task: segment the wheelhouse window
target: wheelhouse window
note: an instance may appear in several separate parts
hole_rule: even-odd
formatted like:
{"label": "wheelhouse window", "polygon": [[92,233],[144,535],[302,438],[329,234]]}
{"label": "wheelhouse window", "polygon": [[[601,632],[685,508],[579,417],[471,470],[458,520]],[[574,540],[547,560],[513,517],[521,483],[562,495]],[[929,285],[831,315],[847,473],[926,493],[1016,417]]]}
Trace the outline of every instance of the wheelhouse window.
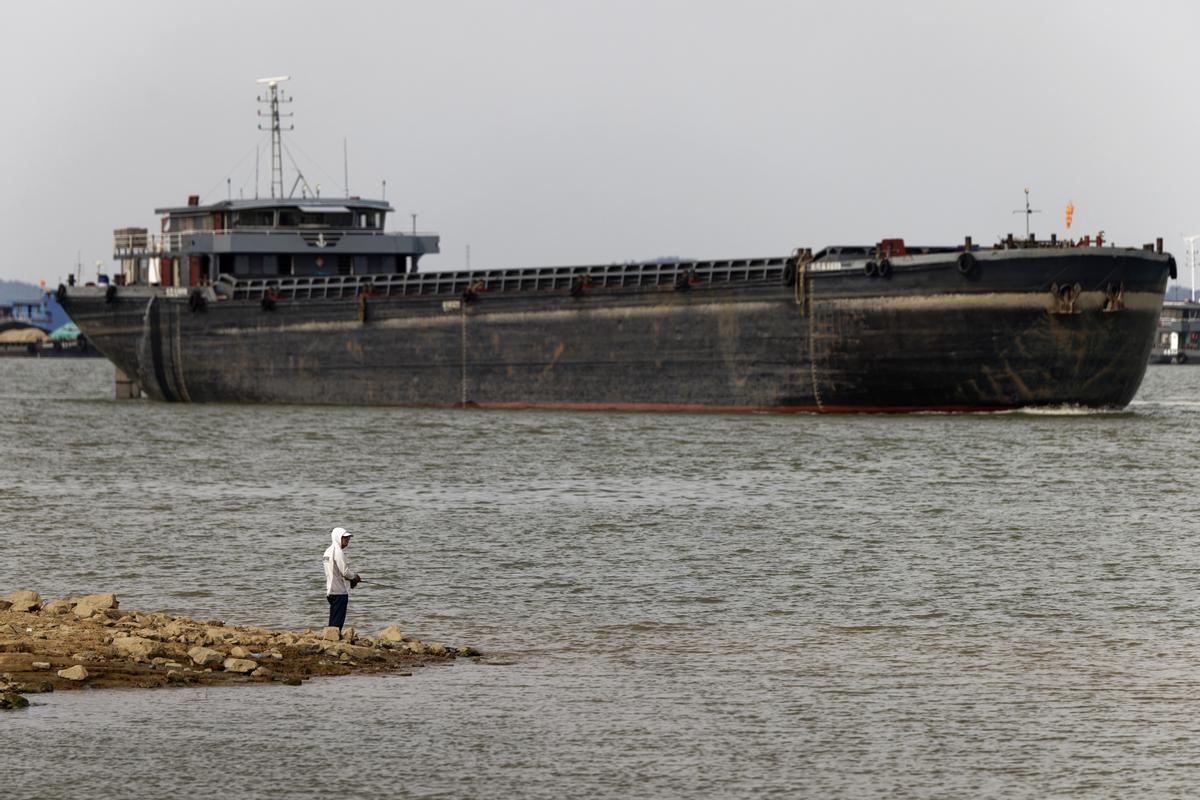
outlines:
{"label": "wheelhouse window", "polygon": [[348,228],[353,225],[353,214],[348,208],[332,206],[328,207],[302,206],[297,210],[299,226],[303,227]]}
{"label": "wheelhouse window", "polygon": [[381,216],[379,212],[359,211],[354,216],[354,223],[357,228],[372,230],[378,230],[381,226]]}
{"label": "wheelhouse window", "polygon": [[240,228],[261,227],[274,227],[274,212],[270,210],[252,210],[238,212],[235,221],[235,225]]}

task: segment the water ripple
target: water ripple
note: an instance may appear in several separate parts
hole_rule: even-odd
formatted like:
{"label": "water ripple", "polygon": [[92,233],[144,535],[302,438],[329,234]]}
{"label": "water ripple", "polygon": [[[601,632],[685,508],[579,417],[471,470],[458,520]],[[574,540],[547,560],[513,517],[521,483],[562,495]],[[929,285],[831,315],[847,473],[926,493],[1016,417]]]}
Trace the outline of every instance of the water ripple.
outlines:
{"label": "water ripple", "polygon": [[[83,785],[102,796],[144,795],[233,785],[252,796],[325,797],[348,786],[367,796],[697,796],[1188,796],[1200,775],[1193,749],[1199,720],[1200,502],[1193,485],[1200,369],[1152,367],[1137,400],[1123,413],[1052,411],[898,417],[679,416],[164,405],[112,402],[111,371],[103,362],[1,360],[0,594],[26,586],[54,595],[115,590],[124,606],[253,624],[318,628],[325,620],[320,555],[335,524],[355,531],[350,564],[387,589],[366,584],[351,599],[351,623],[367,631],[395,623],[419,638],[480,646],[504,666],[465,663],[404,678],[352,678],[281,689],[64,693],[38,697],[32,710],[7,717],[7,796],[67,796]],[[76,736],[102,718],[107,737]],[[254,740],[259,758],[244,760],[244,742]],[[70,737],[72,759],[51,756]],[[393,765],[403,758],[402,792]]]}

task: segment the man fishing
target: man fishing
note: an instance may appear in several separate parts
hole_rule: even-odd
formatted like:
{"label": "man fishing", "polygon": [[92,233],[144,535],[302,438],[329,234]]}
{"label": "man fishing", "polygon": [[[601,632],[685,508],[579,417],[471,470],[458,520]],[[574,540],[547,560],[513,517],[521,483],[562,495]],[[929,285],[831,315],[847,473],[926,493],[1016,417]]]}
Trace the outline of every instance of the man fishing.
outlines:
{"label": "man fishing", "polygon": [[361,576],[350,571],[346,563],[344,551],[349,545],[352,535],[343,528],[337,527],[331,531],[332,544],[325,552],[323,558],[326,581],[327,598],[330,608],[328,627],[343,629],[348,606],[348,590],[355,588],[361,580]]}

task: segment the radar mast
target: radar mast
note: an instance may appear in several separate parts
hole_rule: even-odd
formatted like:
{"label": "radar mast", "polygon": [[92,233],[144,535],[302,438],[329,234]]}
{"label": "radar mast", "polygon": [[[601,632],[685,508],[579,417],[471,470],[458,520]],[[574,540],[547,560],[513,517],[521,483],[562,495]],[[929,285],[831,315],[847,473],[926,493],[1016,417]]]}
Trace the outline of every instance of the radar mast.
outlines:
{"label": "radar mast", "polygon": [[[278,84],[290,79],[290,75],[257,79],[257,84],[265,84],[268,88],[268,94],[257,98],[260,103],[269,105],[269,112],[258,111],[258,117],[270,117],[271,145],[271,199],[283,198],[283,172],[282,167],[281,116],[289,118],[294,115],[290,113],[281,114],[279,108],[280,103],[292,103],[292,98],[279,91]],[[267,130],[260,122],[258,130]],[[286,130],[292,131],[295,127],[290,124]]]}

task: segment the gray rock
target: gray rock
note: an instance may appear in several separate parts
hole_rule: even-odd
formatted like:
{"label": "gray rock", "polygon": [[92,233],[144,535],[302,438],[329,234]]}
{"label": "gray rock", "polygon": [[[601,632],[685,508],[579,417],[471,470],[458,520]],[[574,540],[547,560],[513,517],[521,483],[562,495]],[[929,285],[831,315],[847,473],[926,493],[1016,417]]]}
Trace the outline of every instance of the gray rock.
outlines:
{"label": "gray rock", "polygon": [[223,627],[210,627],[205,630],[205,634],[215,642],[224,642],[232,644],[238,643],[238,633],[234,630]]}
{"label": "gray rock", "polygon": [[225,658],[224,654],[206,647],[193,647],[188,651],[188,655],[196,665],[206,667],[221,664]]}
{"label": "gray rock", "polygon": [[375,660],[382,657],[378,655],[371,648],[353,645],[343,644],[340,651],[347,654],[353,658],[361,660]]}
{"label": "gray rock", "polygon": [[69,599],[56,599],[46,604],[43,609],[43,613],[57,615],[70,614],[73,604]]}
{"label": "gray rock", "polygon": [[48,662],[43,662],[35,661],[31,663],[31,668],[35,670],[44,671],[51,669],[51,664]]}
{"label": "gray rock", "polygon": [[5,693],[0,696],[0,709],[19,709],[28,707],[30,701],[18,694],[12,693]]}
{"label": "gray rock", "polygon": [[176,638],[184,635],[188,630],[184,624],[177,621],[173,621],[165,625],[161,629],[161,635],[167,638]]}
{"label": "gray rock", "polygon": [[138,658],[147,659],[153,657],[160,650],[160,645],[152,640],[136,636],[116,637],[112,643],[118,654],[128,658]]}
{"label": "gray rock", "polygon": [[84,604],[89,605],[101,610],[116,609],[119,607],[119,603],[115,595],[111,593],[102,593],[83,596],[75,599],[77,604]]}
{"label": "gray rock", "polygon": [[386,643],[396,643],[401,642],[404,638],[400,628],[396,625],[392,625],[380,632],[378,636],[379,640]]}
{"label": "gray rock", "polygon": [[10,610],[16,612],[26,612],[37,611],[41,605],[41,600],[40,596],[37,592],[24,590],[19,590],[10,594],[8,598],[11,604]]}
{"label": "gray rock", "polygon": [[81,681],[85,680],[89,677],[89,673],[83,665],[78,664],[69,668],[57,671],[57,675],[62,678],[73,681]]}
{"label": "gray rock", "polygon": [[428,646],[428,652],[432,655],[441,656],[446,654],[447,649],[442,643],[433,643]]}
{"label": "gray rock", "polygon": [[258,668],[258,663],[250,659],[234,658],[226,658],[223,663],[225,671],[237,673],[250,673],[254,671]]}
{"label": "gray rock", "polygon": [[52,683],[48,681],[43,681],[38,683],[20,684],[15,684],[10,688],[14,691],[27,694],[48,693],[53,693],[54,687]]}
{"label": "gray rock", "polygon": [[[117,611],[119,604],[117,598],[112,593],[89,595],[75,599],[74,614],[81,619],[85,619],[99,612]],[[118,612],[112,616],[117,617],[121,616]]]}

